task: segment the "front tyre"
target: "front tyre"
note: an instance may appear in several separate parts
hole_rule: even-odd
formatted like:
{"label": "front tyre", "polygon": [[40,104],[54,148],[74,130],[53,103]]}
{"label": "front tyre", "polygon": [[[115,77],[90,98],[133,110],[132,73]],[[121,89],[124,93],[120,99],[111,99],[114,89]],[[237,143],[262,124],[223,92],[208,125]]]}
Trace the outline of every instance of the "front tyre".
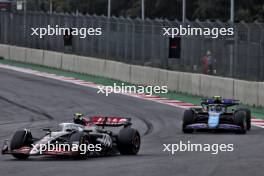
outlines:
{"label": "front tyre", "polygon": [[123,155],[136,155],[139,151],[141,143],[141,140],[140,135],[138,131],[132,128],[128,127],[121,129],[118,136],[118,140],[117,145],[119,152]]}
{"label": "front tyre", "polygon": [[247,126],[247,130],[250,130],[251,128],[251,113],[250,109],[246,108],[239,108],[238,111],[245,111],[246,113],[246,118]]}
{"label": "front tyre", "polygon": [[[11,151],[14,150],[21,149],[19,148],[24,147],[26,146],[31,147],[32,142],[33,144],[32,136],[31,132],[27,130],[19,130],[15,132],[10,142],[10,147]],[[12,154],[15,158],[20,159],[26,159],[30,156],[27,154],[14,154],[16,153]]]}
{"label": "front tyre", "polygon": [[89,152],[87,151],[81,151],[80,147],[81,145],[85,145],[85,149],[87,147],[89,143],[88,136],[86,135],[82,132],[75,132],[71,134],[69,141],[71,148],[72,149],[76,147],[77,145],[78,147],[78,151],[73,151],[71,152],[75,152],[77,153],[73,156],[77,159],[87,159],[89,155]]}
{"label": "front tyre", "polygon": [[187,126],[193,124],[194,115],[194,111],[190,109],[186,110],[185,110],[183,117],[182,126],[182,131],[185,133],[191,133],[195,130],[191,129],[186,129]]}
{"label": "front tyre", "polygon": [[236,133],[241,134],[246,134],[247,130],[247,125],[246,112],[244,111],[237,111],[234,115],[234,120],[235,124],[241,127],[241,129]]}

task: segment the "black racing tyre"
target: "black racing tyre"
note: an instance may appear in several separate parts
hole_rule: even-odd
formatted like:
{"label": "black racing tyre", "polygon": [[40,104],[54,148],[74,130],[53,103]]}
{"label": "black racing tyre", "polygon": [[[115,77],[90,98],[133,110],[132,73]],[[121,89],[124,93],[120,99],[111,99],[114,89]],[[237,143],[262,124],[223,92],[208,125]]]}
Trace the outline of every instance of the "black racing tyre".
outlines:
{"label": "black racing tyre", "polygon": [[244,111],[237,111],[234,115],[234,123],[242,128],[241,129],[241,130],[236,133],[242,134],[246,134],[247,130],[247,125],[246,112]]}
{"label": "black racing tyre", "polygon": [[118,138],[117,145],[119,152],[123,155],[136,155],[139,151],[141,143],[141,140],[140,135],[138,131],[132,128],[128,127],[121,129],[119,132]]}
{"label": "black racing tyre", "polygon": [[251,128],[251,113],[250,109],[246,108],[240,108],[236,111],[245,111],[246,113],[246,118],[247,126],[247,130],[250,130]]}
{"label": "black racing tyre", "polygon": [[182,124],[182,131],[185,133],[191,133],[195,130],[191,129],[186,129],[186,126],[192,124],[193,124],[194,115],[194,111],[190,109],[186,110],[184,112]]}
{"label": "black racing tyre", "polygon": [[[10,142],[10,148],[11,150],[15,150],[25,146],[27,146],[31,147],[32,142],[33,144],[32,136],[31,132],[27,130],[19,130],[15,132]],[[26,154],[12,154],[15,158],[20,159],[26,159],[30,156]]]}
{"label": "black racing tyre", "polygon": [[200,113],[198,112],[203,112],[203,108],[199,107],[198,108],[194,108],[188,109],[194,111]]}
{"label": "black racing tyre", "polygon": [[[77,147],[80,147],[80,145],[85,144],[86,146],[86,148],[89,143],[88,136],[86,135],[82,132],[75,132],[71,134],[69,141],[69,143],[71,147],[72,148],[74,144],[78,144],[79,146]],[[84,154],[84,151],[80,151],[82,150],[79,148],[76,155],[74,155],[74,158],[79,159],[87,159],[89,155],[89,153],[87,150]]]}

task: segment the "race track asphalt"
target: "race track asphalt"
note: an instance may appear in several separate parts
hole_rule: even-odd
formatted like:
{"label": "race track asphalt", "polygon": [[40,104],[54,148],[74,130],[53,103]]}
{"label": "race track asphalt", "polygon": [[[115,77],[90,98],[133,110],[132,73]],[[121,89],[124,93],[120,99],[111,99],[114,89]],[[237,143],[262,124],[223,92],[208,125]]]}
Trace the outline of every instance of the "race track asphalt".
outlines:
{"label": "race track asphalt", "polygon": [[[18,72],[0,69],[0,137],[1,145],[4,140],[9,138],[16,129],[28,128],[32,130],[33,135],[40,135],[42,127],[49,127],[64,121],[71,121],[73,112],[85,112],[92,115],[111,115],[132,117],[134,123],[134,127],[138,129],[142,136],[142,144],[140,152],[137,156],[120,156],[91,158],[84,160],[60,159],[52,157],[33,157],[26,161],[15,160],[12,156],[6,155],[0,155],[0,176],[27,176],[31,175],[42,176],[58,175],[65,176],[81,175],[98,176],[117,176],[121,175],[138,176],[170,176],[174,175],[181,176],[217,176],[230,175],[234,176],[263,175],[264,161],[264,129],[253,127],[252,131],[245,135],[227,134],[223,133],[217,134],[212,133],[184,134],[181,131],[181,121],[183,109],[122,95],[111,95],[107,97],[101,94],[97,94],[95,89],[80,86],[45,78],[38,77]],[[163,144],[170,144],[179,143],[180,140],[184,142],[190,141],[192,143],[207,144],[234,144],[234,152],[221,152],[216,155],[214,155],[209,152],[176,152],[173,156],[168,152],[163,152]]]}

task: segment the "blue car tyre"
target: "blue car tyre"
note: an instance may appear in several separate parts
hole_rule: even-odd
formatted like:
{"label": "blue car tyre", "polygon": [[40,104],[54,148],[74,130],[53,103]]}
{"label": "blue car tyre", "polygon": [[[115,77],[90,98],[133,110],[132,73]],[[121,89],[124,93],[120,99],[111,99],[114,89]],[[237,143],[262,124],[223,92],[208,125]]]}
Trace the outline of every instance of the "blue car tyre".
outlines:
{"label": "blue car tyre", "polygon": [[182,131],[185,133],[191,133],[195,130],[191,129],[186,129],[187,126],[191,124],[193,124],[194,116],[194,111],[190,109],[186,110],[185,109],[182,125]]}
{"label": "blue car tyre", "polygon": [[247,126],[247,130],[250,130],[251,128],[251,111],[247,108],[239,108],[238,111],[245,111],[246,113],[246,118]]}
{"label": "blue car tyre", "polygon": [[247,125],[246,112],[244,111],[240,111],[242,110],[238,111],[234,114],[234,123],[242,128],[240,129],[242,130],[240,130],[236,133],[241,134],[246,134],[247,130]]}

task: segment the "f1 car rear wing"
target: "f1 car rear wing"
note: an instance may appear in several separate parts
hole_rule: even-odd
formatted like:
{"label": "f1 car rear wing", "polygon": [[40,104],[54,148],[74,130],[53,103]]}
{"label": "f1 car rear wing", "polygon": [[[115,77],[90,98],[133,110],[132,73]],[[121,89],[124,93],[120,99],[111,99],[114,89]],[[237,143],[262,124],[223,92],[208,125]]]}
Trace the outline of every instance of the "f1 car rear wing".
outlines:
{"label": "f1 car rear wing", "polygon": [[201,105],[203,106],[204,105],[210,105],[217,104],[222,105],[228,107],[236,105],[239,105],[239,100],[229,99],[224,99],[218,100],[212,99],[208,98],[210,99],[202,99]]}
{"label": "f1 car rear wing", "polygon": [[131,118],[119,117],[111,117],[95,116],[91,116],[93,117],[89,117],[89,119],[92,123],[96,125],[106,127],[104,126],[115,127],[123,126],[126,127],[132,125],[131,120]]}

